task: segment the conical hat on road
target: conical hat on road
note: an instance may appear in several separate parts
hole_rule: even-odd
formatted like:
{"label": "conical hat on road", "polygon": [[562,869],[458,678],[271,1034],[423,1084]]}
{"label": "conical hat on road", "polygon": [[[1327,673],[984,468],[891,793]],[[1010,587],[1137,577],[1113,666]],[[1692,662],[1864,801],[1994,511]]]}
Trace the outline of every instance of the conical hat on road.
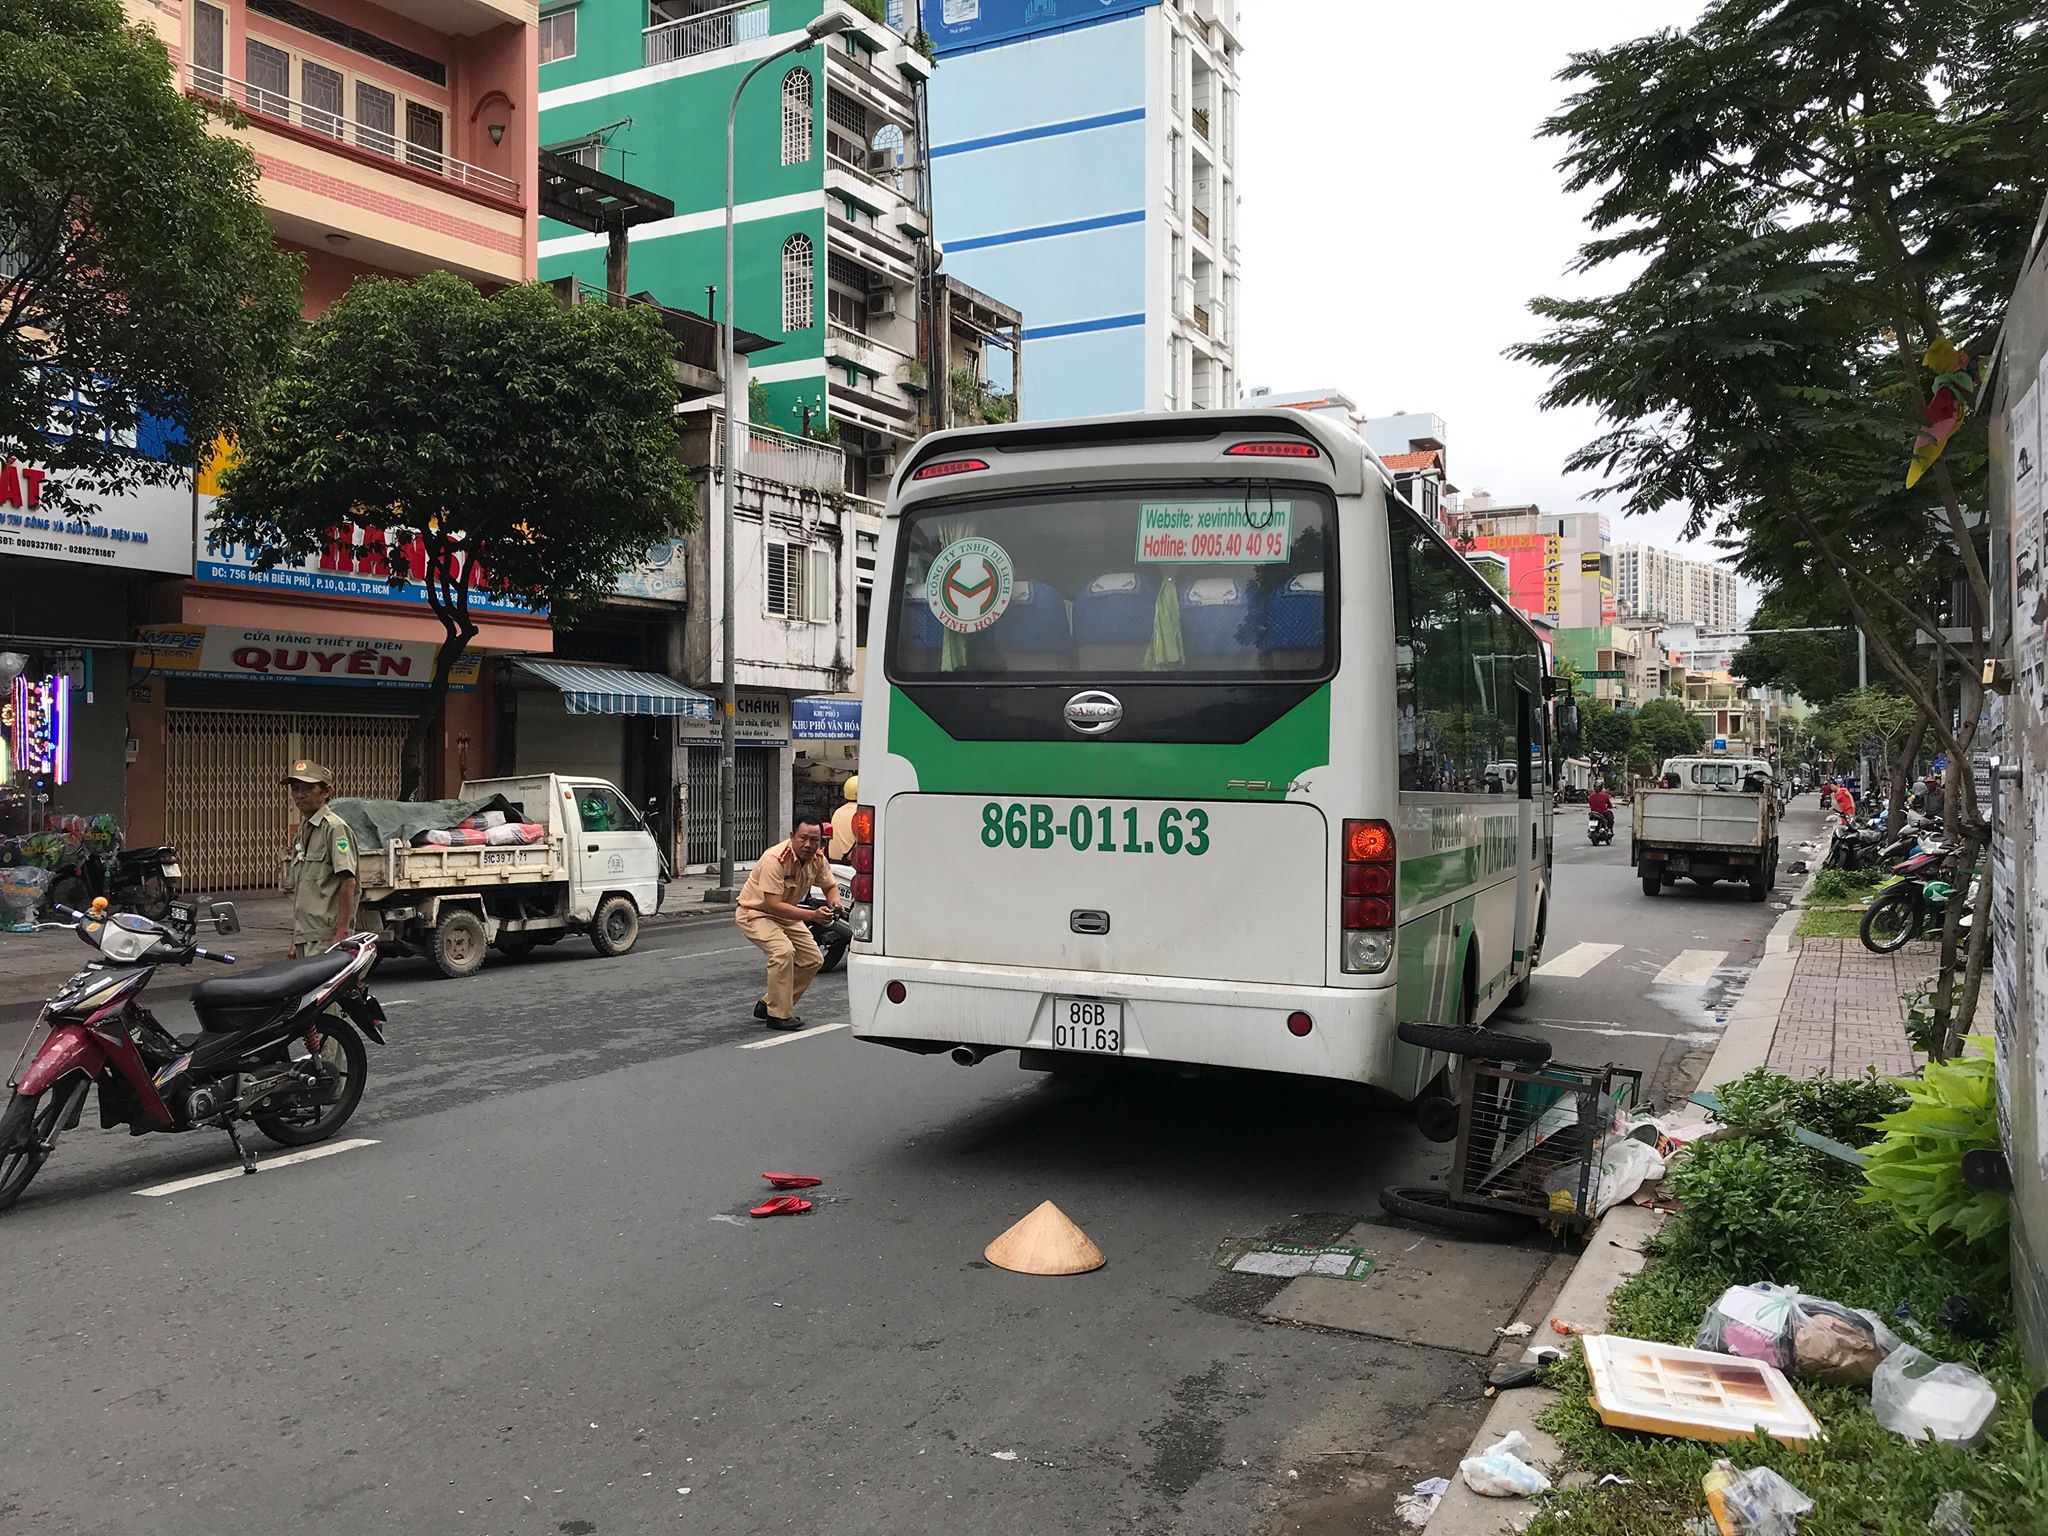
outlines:
{"label": "conical hat on road", "polygon": [[1107,1262],[1104,1255],[1085,1233],[1051,1202],[1046,1200],[987,1246],[984,1257],[994,1265],[1020,1273],[1040,1275],[1066,1275],[1092,1271]]}

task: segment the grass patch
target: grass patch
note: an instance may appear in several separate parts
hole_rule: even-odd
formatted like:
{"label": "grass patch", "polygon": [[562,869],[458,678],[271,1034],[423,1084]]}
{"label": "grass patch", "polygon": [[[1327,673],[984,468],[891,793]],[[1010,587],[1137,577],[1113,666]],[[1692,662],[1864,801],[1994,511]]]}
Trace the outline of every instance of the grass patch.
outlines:
{"label": "grass patch", "polygon": [[1618,1289],[1610,1307],[1611,1332],[1690,1346],[1706,1309],[1726,1286],[1769,1279],[1887,1316],[1904,1300],[1918,1319],[1932,1320],[1945,1296],[1962,1295],[2001,1330],[1997,1340],[1979,1345],[1934,1329],[1933,1355],[1969,1365],[1989,1377],[2001,1397],[1988,1442],[1975,1453],[1942,1444],[1914,1445],[1876,1423],[1867,1390],[1794,1382],[1827,1433],[1809,1448],[1753,1440],[1722,1446],[1605,1427],[1594,1412],[1579,1350],[1547,1374],[1562,1396],[1541,1421],[1565,1449],[1566,1469],[1628,1476],[1630,1487],[1569,1490],[1553,1496],[1530,1529],[1533,1536],[1673,1536],[1706,1510],[1700,1480],[1718,1456],[1744,1467],[1769,1464],[1815,1500],[1816,1510],[1799,1525],[1803,1536],[1866,1536],[1924,1532],[1937,1499],[1952,1489],[1965,1495],[1974,1536],[2037,1536],[2048,1529],[2048,1451],[2027,1422],[2031,1388],[2013,1323],[2009,1292],[1990,1271],[1950,1255],[1905,1255],[1904,1234],[1887,1209],[1857,1203],[1861,1180],[1821,1161],[1773,1151],[1790,1177],[1805,1183],[1798,1207],[1802,1222],[1765,1273],[1680,1217],[1664,1236],[1649,1267]]}
{"label": "grass patch", "polygon": [[1811,905],[1805,908],[1795,931],[1798,937],[1826,937],[1855,938],[1859,936],[1861,921],[1865,910],[1864,906],[1825,906]]}

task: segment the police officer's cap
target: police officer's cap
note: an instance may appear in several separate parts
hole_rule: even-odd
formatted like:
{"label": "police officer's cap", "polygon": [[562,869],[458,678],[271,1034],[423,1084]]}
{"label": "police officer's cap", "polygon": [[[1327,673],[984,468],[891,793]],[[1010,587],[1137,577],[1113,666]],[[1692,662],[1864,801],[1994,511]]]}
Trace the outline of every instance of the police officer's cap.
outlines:
{"label": "police officer's cap", "polygon": [[322,765],[306,760],[298,760],[291,763],[281,783],[331,784],[333,780],[330,771]]}

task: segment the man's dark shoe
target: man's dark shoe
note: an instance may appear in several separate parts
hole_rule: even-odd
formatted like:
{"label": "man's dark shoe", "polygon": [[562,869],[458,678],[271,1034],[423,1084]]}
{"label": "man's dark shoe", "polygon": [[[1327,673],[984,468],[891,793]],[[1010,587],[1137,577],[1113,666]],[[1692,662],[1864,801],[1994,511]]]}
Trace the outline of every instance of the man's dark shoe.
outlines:
{"label": "man's dark shoe", "polygon": [[795,1030],[803,1027],[805,1022],[800,1014],[792,1014],[788,1019],[779,1019],[764,1013],[764,1021],[769,1028],[779,1030]]}
{"label": "man's dark shoe", "polygon": [[765,999],[756,1002],[753,1011],[753,1017],[758,1020],[767,1020],[769,1016]]}

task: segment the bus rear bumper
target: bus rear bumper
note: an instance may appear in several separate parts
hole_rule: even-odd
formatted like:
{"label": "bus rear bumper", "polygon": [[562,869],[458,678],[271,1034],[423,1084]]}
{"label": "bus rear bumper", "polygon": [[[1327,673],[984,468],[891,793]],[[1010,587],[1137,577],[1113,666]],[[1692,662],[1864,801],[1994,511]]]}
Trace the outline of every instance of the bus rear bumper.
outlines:
{"label": "bus rear bumper", "polygon": [[[1058,1051],[1054,1044],[1054,1004],[1059,997],[1122,1003],[1122,1058],[1160,1063],[1278,1072],[1356,1082],[1412,1099],[1421,1089],[1425,1054],[1396,1040],[1396,988],[1391,984],[1360,987],[1250,986],[1244,983],[1077,971],[1049,971],[855,954],[849,958],[849,993],[854,1037],[910,1050],[938,1052],[959,1046],[1093,1056],[1097,1053]],[[1297,1012],[1309,1015],[1310,1030],[1299,1037],[1289,1030],[1288,1017]],[[902,1002],[890,1002],[886,990],[893,981],[902,983]]]}

